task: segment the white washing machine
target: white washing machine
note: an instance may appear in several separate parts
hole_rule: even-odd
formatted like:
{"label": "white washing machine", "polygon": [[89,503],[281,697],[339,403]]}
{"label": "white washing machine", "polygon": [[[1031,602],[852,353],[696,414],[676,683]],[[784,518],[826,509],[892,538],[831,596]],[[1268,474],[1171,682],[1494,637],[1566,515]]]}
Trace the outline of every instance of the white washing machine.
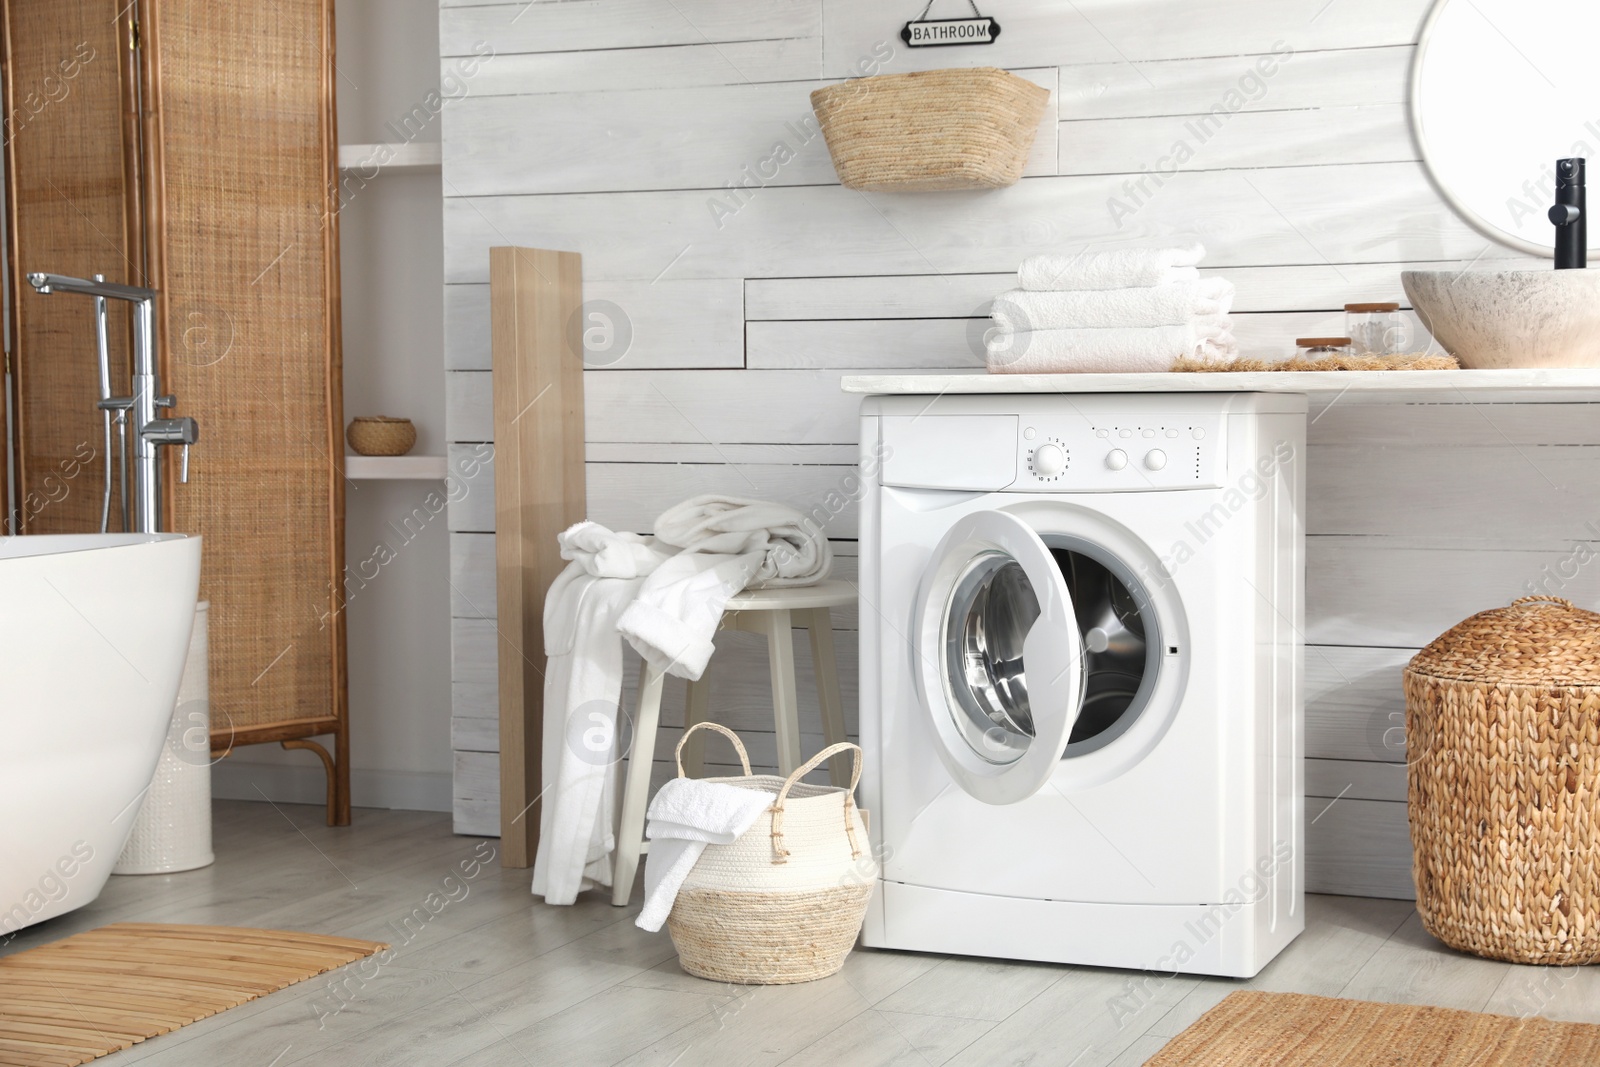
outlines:
{"label": "white washing machine", "polygon": [[1304,396],[1258,394],[1049,395],[868,396],[862,413],[863,470],[868,473],[861,525],[861,738],[867,757],[862,787],[882,874],[863,932],[867,946],[1187,973],[1252,977],[1303,929],[1302,689]]}

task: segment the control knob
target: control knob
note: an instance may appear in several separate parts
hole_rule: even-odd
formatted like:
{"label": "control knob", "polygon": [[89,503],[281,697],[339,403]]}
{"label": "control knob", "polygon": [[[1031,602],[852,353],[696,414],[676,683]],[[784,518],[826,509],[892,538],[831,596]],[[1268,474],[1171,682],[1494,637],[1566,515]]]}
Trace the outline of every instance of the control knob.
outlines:
{"label": "control knob", "polygon": [[1052,478],[1064,471],[1067,465],[1067,454],[1059,445],[1052,443],[1044,443],[1036,449],[1033,456],[1033,467],[1035,475],[1041,478]]}

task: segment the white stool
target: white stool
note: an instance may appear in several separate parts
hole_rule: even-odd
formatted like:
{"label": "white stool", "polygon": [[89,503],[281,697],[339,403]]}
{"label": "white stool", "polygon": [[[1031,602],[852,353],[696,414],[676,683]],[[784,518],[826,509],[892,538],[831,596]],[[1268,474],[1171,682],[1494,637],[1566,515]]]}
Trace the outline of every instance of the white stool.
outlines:
{"label": "white stool", "polygon": [[[845,581],[831,580],[808,586],[753,589],[729,600],[719,630],[738,630],[767,636],[779,773],[788,776],[802,763],[792,630],[796,625],[808,629],[825,741],[829,745],[846,740],[830,609],[856,602],[857,589]],[[649,849],[643,835],[664,675],[647,664],[641,670],[637,710],[620,811],[613,870],[613,905],[623,906],[629,902],[640,855]],[[684,729],[707,719],[710,663],[699,680],[687,682]],[[687,775],[701,777],[704,767],[704,733],[698,732],[687,740],[683,762]],[[848,753],[837,755],[829,762],[832,784],[848,787],[852,772]]]}

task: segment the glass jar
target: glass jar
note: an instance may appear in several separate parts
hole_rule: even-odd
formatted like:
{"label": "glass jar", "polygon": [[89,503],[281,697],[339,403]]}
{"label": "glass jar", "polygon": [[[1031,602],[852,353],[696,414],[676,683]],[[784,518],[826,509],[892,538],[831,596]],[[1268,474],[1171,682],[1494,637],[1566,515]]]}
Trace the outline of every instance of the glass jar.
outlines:
{"label": "glass jar", "polygon": [[1403,353],[1406,338],[1404,325],[1399,312],[1400,304],[1392,302],[1354,303],[1345,305],[1347,332],[1351,340],[1354,355],[1390,355]]}
{"label": "glass jar", "polygon": [[1347,337],[1314,337],[1296,339],[1297,350],[1296,358],[1306,360],[1312,360],[1336,356],[1350,355],[1351,338]]}

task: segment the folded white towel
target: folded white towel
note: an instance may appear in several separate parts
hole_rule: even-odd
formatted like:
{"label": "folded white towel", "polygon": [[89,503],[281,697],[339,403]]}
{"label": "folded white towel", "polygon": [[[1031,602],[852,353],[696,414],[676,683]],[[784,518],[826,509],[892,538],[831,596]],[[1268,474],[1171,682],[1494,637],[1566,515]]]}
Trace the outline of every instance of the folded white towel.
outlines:
{"label": "folded white towel", "polygon": [[619,620],[616,628],[651,665],[666,673],[693,680],[700,677],[713,650],[712,641],[728,599],[752,585],[782,586],[812,584],[826,576],[831,564],[831,550],[819,527],[793,509],[773,503],[718,496],[701,496],[669,509],[654,524],[658,543],[681,546],[682,550],[651,573]]}
{"label": "folded white towel", "polygon": [[1183,325],[1135,328],[1106,328],[1015,332],[999,326],[990,330],[986,340],[986,359],[990,373],[1032,374],[1065,372],[1104,373],[1160,372],[1170,370],[1176,360],[1183,357],[1217,363],[1232,362],[1238,350],[1226,317],[1212,317]]}
{"label": "folded white towel", "polygon": [[616,533],[594,522],[586,521],[575,524],[558,536],[561,557],[579,564],[586,572],[597,577],[618,578],[640,577],[651,572],[667,555],[650,546],[649,539],[630,533]]}
{"label": "folded white towel", "polygon": [[1046,292],[1011,289],[994,299],[991,317],[999,325],[1019,331],[1057,329],[1132,327],[1182,325],[1197,317],[1228,315],[1234,298],[1234,286],[1223,278],[1207,278],[1200,281],[1139,288]]}
{"label": "folded white towel", "polygon": [[1204,256],[1204,248],[1197,241],[1182,246],[1162,248],[1122,249],[1073,255],[1063,254],[1041,254],[1024,259],[1018,272],[1020,289],[1038,291],[1067,290],[1101,290],[1163,285],[1198,280],[1198,272],[1195,266]]}
{"label": "folded white towel", "polygon": [[645,903],[635,925],[650,932],[659,930],[670,913],[678,891],[707,844],[730,844],[748,830],[776,799],[776,794],[722,783],[676,777],[664,783],[648,808],[646,834],[651,842],[645,869]]}

